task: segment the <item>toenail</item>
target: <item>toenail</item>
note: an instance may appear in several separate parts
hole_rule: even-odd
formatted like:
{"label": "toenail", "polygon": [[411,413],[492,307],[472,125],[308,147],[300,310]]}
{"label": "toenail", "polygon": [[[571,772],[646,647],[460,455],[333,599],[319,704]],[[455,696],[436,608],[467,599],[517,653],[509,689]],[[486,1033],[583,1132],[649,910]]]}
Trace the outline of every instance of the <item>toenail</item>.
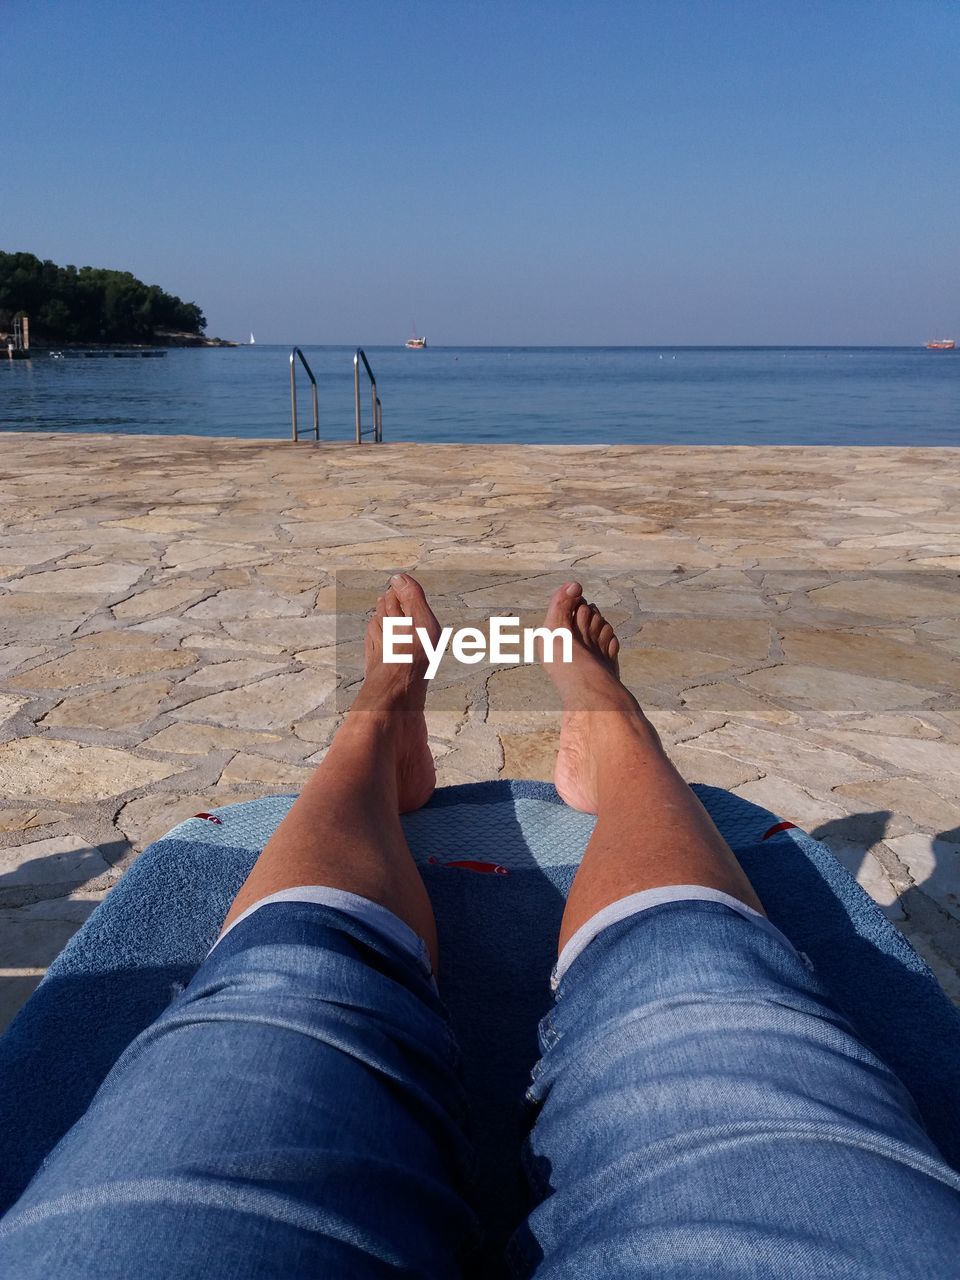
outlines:
{"label": "toenail", "polygon": [[565,588],[565,594],[570,598],[580,595],[581,591],[580,584],[574,582],[568,584]]}
{"label": "toenail", "polygon": [[404,584],[406,580],[404,574],[393,574],[390,579],[390,583],[395,586],[399,586]]}

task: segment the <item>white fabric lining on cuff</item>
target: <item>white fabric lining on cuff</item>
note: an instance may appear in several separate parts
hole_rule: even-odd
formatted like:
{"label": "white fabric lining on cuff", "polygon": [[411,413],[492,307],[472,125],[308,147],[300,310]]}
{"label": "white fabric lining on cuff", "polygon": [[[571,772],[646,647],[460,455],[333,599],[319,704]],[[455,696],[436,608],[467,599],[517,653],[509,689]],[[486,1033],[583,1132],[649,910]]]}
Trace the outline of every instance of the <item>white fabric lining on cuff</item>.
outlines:
{"label": "white fabric lining on cuff", "polygon": [[412,956],[432,979],[432,967],[428,949],[423,939],[389,909],[362,896],[338,888],[308,885],[281,890],[254,903],[240,914],[216,939],[209,955],[234,928],[262,907],[275,903],[310,903],[331,907],[352,916],[379,933],[396,946]]}
{"label": "white fabric lining on cuff", "polygon": [[721,903],[733,909],[750,921],[771,932],[789,948],[795,950],[792,943],[764,916],[740,900],[722,891],[699,885],[667,885],[646,890],[627,896],[608,905],[583,924],[566,943],[560,954],[551,978],[551,987],[554,992],[573,962],[602,931],[612,925],[641,912],[666,903],[689,901],[705,901]]}

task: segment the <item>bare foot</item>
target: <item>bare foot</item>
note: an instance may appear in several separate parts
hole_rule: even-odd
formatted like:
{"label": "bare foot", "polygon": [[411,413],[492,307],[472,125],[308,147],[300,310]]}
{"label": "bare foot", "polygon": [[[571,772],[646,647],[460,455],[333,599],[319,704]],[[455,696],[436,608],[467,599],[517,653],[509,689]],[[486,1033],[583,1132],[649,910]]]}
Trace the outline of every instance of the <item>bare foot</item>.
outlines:
{"label": "bare foot", "polygon": [[573,638],[571,663],[560,662],[560,647],[555,645],[555,661],[543,664],[561,697],[563,705],[562,727],[554,780],[558,793],[569,806],[585,812],[597,813],[605,766],[613,754],[641,750],[661,750],[658,737],[633,696],[620,681],[617,657],[619,642],[612,627],[595,606],[584,601],[580,584],[575,582],[560,587],[549,603],[544,625],[550,629],[569,628]]}
{"label": "bare foot", "polygon": [[[428,660],[422,644],[416,634],[416,627],[424,628],[435,645],[439,637],[440,625],[428,604],[422,586],[409,574],[393,575],[384,594],[379,597],[365,637],[365,673],[364,682],[350,714],[374,715],[387,729],[389,746],[396,754],[399,812],[406,813],[422,807],[433,793],[436,783],[435,765],[429,747],[424,711],[427,689],[425,677]],[[413,660],[410,664],[388,664],[383,661],[383,618],[409,616],[413,621],[411,645],[400,648],[401,652],[410,653]]]}

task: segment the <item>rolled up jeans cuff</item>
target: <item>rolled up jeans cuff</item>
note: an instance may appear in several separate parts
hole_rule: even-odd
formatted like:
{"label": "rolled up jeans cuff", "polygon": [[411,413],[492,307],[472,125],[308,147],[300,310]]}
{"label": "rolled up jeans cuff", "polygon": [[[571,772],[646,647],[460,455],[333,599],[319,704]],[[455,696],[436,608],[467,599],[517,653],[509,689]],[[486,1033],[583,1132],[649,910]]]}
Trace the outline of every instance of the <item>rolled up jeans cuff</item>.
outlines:
{"label": "rolled up jeans cuff", "polygon": [[609,904],[587,920],[566,943],[561,952],[551,978],[551,988],[555,991],[572,964],[598,935],[608,927],[641,912],[669,903],[688,901],[703,901],[716,902],[729,907],[776,937],[792,951],[796,950],[785,935],[763,915],[732,895],[703,885],[676,884],[656,887],[626,896]]}
{"label": "rolled up jeans cuff", "polygon": [[221,932],[211,948],[211,953],[234,928],[264,906],[275,903],[311,903],[334,908],[359,920],[416,960],[426,975],[433,981],[432,965],[428,948],[424,940],[392,911],[367,898],[344,890],[322,885],[306,885],[281,890],[259,900],[246,909]]}

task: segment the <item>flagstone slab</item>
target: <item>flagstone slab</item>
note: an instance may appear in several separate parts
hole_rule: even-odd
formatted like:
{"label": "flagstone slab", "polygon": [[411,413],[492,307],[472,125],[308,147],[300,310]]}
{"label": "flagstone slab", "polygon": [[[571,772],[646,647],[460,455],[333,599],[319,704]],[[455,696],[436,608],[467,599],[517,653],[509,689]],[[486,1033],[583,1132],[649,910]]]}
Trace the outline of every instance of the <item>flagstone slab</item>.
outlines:
{"label": "flagstone slab", "polygon": [[181,642],[182,649],[216,650],[273,655],[283,653],[283,646],[256,644],[251,641],[236,640],[218,629],[207,633],[196,633],[185,636]]}
{"label": "flagstone slab", "polygon": [[5,694],[0,694],[0,725],[4,721],[12,718],[28,700],[25,698],[12,696]]}
{"label": "flagstone slab", "polygon": [[58,596],[53,604],[51,594],[37,593],[7,592],[0,594],[0,646],[9,642],[19,645],[51,641],[67,637],[97,610],[98,602],[96,596]]}
{"label": "flagstone slab", "polygon": [[769,622],[751,619],[698,617],[678,619],[655,619],[643,622],[637,638],[641,645],[648,644],[663,648],[683,650],[690,649],[737,659],[738,665],[765,660],[769,654],[774,634]]}
{"label": "flagstone slab", "polygon": [[104,859],[101,850],[76,835],[61,835],[0,849],[0,890],[38,886],[61,885],[73,886],[97,879],[110,871],[110,864]]}
{"label": "flagstone slab", "polygon": [[307,718],[294,724],[293,731],[297,738],[303,743],[326,747],[329,743],[342,720],[342,716],[336,715],[327,715],[313,718]]}
{"label": "flagstone slab", "polygon": [[[310,569],[282,563],[261,565],[255,571],[257,582],[280,592],[295,595],[310,590],[316,591],[320,589],[324,574],[315,566]],[[315,602],[315,606],[322,611],[332,611],[333,605],[332,599],[328,610],[320,602]]]}
{"label": "flagstone slab", "polygon": [[960,797],[960,744],[904,737],[872,734],[861,735],[849,730],[823,730],[820,735],[841,745],[851,747],[895,767],[900,773],[914,773],[954,784],[951,791]]}
{"label": "flagstone slab", "polygon": [[912,563],[925,567],[933,567],[951,570],[960,570],[960,553],[940,556],[923,556],[914,558]]}
{"label": "flagstone slab", "polygon": [[461,729],[467,717],[467,705],[461,705],[450,707],[435,706],[432,701],[428,701],[425,714],[429,737],[434,740],[452,740]]}
{"label": "flagstone slab", "polygon": [[270,559],[269,555],[248,546],[240,546],[212,541],[202,541],[194,539],[183,539],[169,544],[163,555],[162,563],[165,570],[185,571],[216,567],[265,563]]}
{"label": "flagstone slab", "polygon": [[900,682],[885,680],[817,667],[797,664],[785,665],[781,664],[741,676],[742,683],[763,694],[800,703],[832,715],[861,711],[880,710],[918,705],[929,700],[931,690]]}
{"label": "flagstone slab", "polygon": [[255,562],[248,566],[240,565],[215,567],[205,572],[201,569],[197,571],[196,577],[202,579],[210,587],[217,587],[232,589],[249,586],[254,582],[257,570],[262,566],[262,562]]}
{"label": "flagstone slab", "polygon": [[336,666],[338,661],[338,645],[327,645],[319,648],[300,650],[293,655],[295,660],[307,666],[316,667],[329,667]]}
{"label": "flagstone slab", "polygon": [[237,658],[214,663],[203,666],[180,681],[178,689],[193,689],[201,687],[215,687],[230,684],[250,684],[266,676],[275,674],[282,669],[283,664],[254,658]]}
{"label": "flagstone slab", "polygon": [[307,611],[306,603],[281,596],[274,592],[255,588],[238,588],[223,590],[186,610],[185,617],[189,619],[273,619],[289,616],[303,616]]}
{"label": "flagstone slab", "polygon": [[[44,899],[13,908],[0,909],[0,969],[37,969],[41,971],[53,960],[69,939],[91,914],[103,896],[103,891],[82,890],[61,897]],[[0,976],[0,988],[6,979]]]}
{"label": "flagstone slab", "polygon": [[220,783],[226,785],[260,783],[271,788],[282,787],[299,792],[312,777],[313,769],[248,753],[238,753],[224,768],[219,779]]}
{"label": "flagstone slab", "polygon": [[450,743],[451,751],[444,759],[449,759],[452,766],[475,780],[494,777],[502,770],[504,757],[499,736],[489,725],[465,725]]}
{"label": "flagstone slab", "polygon": [[674,710],[655,706],[650,706],[644,709],[646,716],[662,739],[672,741],[685,738],[692,738],[709,728],[715,727],[716,719],[711,717],[699,717],[697,722],[690,717]]}
{"label": "flagstone slab", "polygon": [[871,898],[884,909],[885,914],[894,921],[899,923],[908,919],[901,900],[901,890],[891,879],[884,866],[871,850],[863,848],[855,842],[846,844],[841,840],[833,839],[828,843],[832,853]]}
{"label": "flagstone slab", "polygon": [[874,777],[880,772],[879,767],[866,764],[852,755],[824,746],[812,746],[804,735],[789,736],[756,726],[731,723],[701,735],[694,741],[697,747],[720,752],[754,766],[762,773],[771,772],[791,779],[800,785],[815,791],[830,788],[844,782]]}
{"label": "flagstone slab", "polygon": [[188,517],[218,515],[221,509],[221,504],[213,502],[201,502],[193,503],[184,501],[180,502],[163,503],[154,505],[149,508],[147,515],[157,517],[165,517],[184,518]]}
{"label": "flagstone slab", "polygon": [[195,665],[196,654],[138,644],[120,643],[76,648],[62,657],[9,677],[2,683],[2,687],[41,691],[48,690],[68,690],[76,686],[113,682],[119,677],[133,677],[183,669]]}
{"label": "flagstone slab", "polygon": [[119,619],[140,618],[149,617],[155,614],[180,611],[185,605],[196,603],[204,593],[204,587],[193,583],[183,584],[171,583],[165,586],[148,588],[129,598],[114,605],[112,611],[115,617]]}
{"label": "flagstone slab", "polygon": [[202,720],[232,728],[289,731],[292,724],[322,704],[333,693],[334,681],[319,669],[306,672],[288,673],[265,678],[241,688],[217,693],[197,699],[171,712],[175,720]]}
{"label": "flagstone slab", "polygon": [[6,583],[7,590],[34,593],[46,592],[72,594],[95,593],[99,595],[116,595],[126,592],[139,580],[143,573],[143,566],[134,564],[113,563],[81,567],[54,569],[37,572]]}
{"label": "flagstone slab", "polygon": [[0,537],[0,561],[6,564],[18,564],[24,567],[42,564],[48,561],[56,561],[79,550],[79,542],[52,542],[46,536]]}
{"label": "flagstone slab", "polygon": [[169,681],[143,681],[100,692],[84,694],[64,699],[38,721],[41,726],[122,730],[134,728],[155,718],[160,712],[172,686]]}
{"label": "flagstone slab", "polygon": [[115,520],[103,521],[104,526],[129,529],[148,534],[164,534],[190,532],[202,526],[194,519],[149,514]]}
{"label": "flagstone slab", "polygon": [[137,850],[142,850],[151,842],[165,835],[174,827],[198,813],[209,811],[222,806],[258,799],[264,793],[256,789],[240,791],[226,787],[218,789],[209,788],[187,793],[160,792],[130,800],[120,810],[116,820],[117,827]]}
{"label": "flagstone slab", "polygon": [[910,833],[885,841],[907,869],[916,887],[932,899],[954,919],[960,921],[960,838],[948,840],[921,833]]}
{"label": "flagstone slab", "polygon": [[960,830],[960,803],[948,799],[920,780],[908,777],[889,777],[878,780],[842,784],[835,788],[833,794],[847,805],[859,804],[868,806],[876,810],[886,810],[893,814],[904,815],[913,823],[928,830],[944,833],[949,830]]}
{"label": "flagstone slab", "polygon": [[639,589],[635,592],[637,605],[640,611],[649,615],[683,615],[704,619],[721,616],[734,617],[739,620],[746,618],[772,620],[773,612],[771,605],[758,592],[752,593],[730,589],[701,587],[694,588],[692,584],[684,583],[684,590],[674,583],[659,588]]}
{"label": "flagstone slab", "polygon": [[848,811],[833,799],[811,793],[785,778],[769,773],[763,778],[744,782],[732,788],[736,794],[769,810],[783,820],[789,821],[809,833],[823,824],[844,818]]}
{"label": "flagstone slab", "polygon": [[219,726],[182,721],[165,728],[143,741],[140,745],[156,751],[185,755],[206,755],[210,752],[269,746],[284,741],[282,734],[229,729]]}
{"label": "flagstone slab", "polygon": [[318,648],[334,643],[337,638],[337,619],[331,614],[314,614],[307,617],[293,617],[265,618],[261,620],[223,621],[223,629],[233,638],[244,641],[275,645],[285,650],[293,651],[309,648]]}
{"label": "flagstone slab", "polygon": [[731,671],[735,664],[731,659],[694,650],[640,649],[625,649],[619,655],[621,678],[629,685],[659,685],[665,682],[681,681],[691,683],[704,676]]}
{"label": "flagstone slab", "polygon": [[[943,736],[942,731],[921,714],[898,714],[894,712],[872,715],[858,715],[845,727],[854,732],[935,739]],[[942,710],[936,713],[938,717],[943,714]]]}
{"label": "flagstone slab", "polygon": [[115,649],[119,647],[136,646],[141,652],[156,648],[163,648],[169,651],[171,647],[158,645],[151,635],[145,634],[141,624],[133,624],[125,627],[111,626],[105,622],[104,629],[86,632],[71,637],[71,643],[78,650],[95,649]]}
{"label": "flagstone slab", "polygon": [[960,589],[920,582],[918,573],[913,580],[896,579],[887,575],[858,579],[848,579],[808,592],[811,603],[860,613],[864,615],[897,618],[960,617]]}
{"label": "flagstone slab", "polygon": [[742,720],[754,720],[776,724],[796,724],[799,720],[798,713],[783,707],[748,688],[721,680],[716,683],[698,685],[685,689],[681,695],[681,704],[692,711],[711,712]]}
{"label": "flagstone slab", "polygon": [[28,808],[6,808],[0,809],[0,833],[30,830],[44,826],[66,821],[67,815],[57,810],[30,807]]}
{"label": "flagstone slab", "polygon": [[343,548],[349,551],[361,543],[382,542],[391,538],[393,531],[387,522],[357,516],[344,519],[333,518],[329,520],[307,522],[284,522],[282,527],[287,531],[293,545],[321,548]]}
{"label": "flagstone slab", "polygon": [[916,644],[902,643],[881,635],[854,632],[788,628],[782,632],[782,646],[785,657],[791,662],[850,672],[866,676],[901,680],[935,689],[939,687],[960,690],[960,662],[946,654],[920,648]]}
{"label": "flagstone slab", "polygon": [[130,752],[108,747],[80,745],[76,742],[48,737],[28,737],[0,744],[0,791],[8,800],[37,796],[68,803],[107,799],[163,779],[181,771],[180,767],[170,763],[144,759]]}
{"label": "flagstone slab", "polygon": [[686,780],[727,789],[732,789],[751,779],[759,778],[761,771],[755,764],[730,756],[721,751],[705,750],[699,745],[702,739],[697,739],[696,745],[682,743],[675,745],[666,744],[667,753]]}
{"label": "flagstone slab", "polygon": [[515,733],[500,733],[500,740],[503,757],[503,772],[506,777],[552,782],[559,748],[559,727],[552,728]]}

